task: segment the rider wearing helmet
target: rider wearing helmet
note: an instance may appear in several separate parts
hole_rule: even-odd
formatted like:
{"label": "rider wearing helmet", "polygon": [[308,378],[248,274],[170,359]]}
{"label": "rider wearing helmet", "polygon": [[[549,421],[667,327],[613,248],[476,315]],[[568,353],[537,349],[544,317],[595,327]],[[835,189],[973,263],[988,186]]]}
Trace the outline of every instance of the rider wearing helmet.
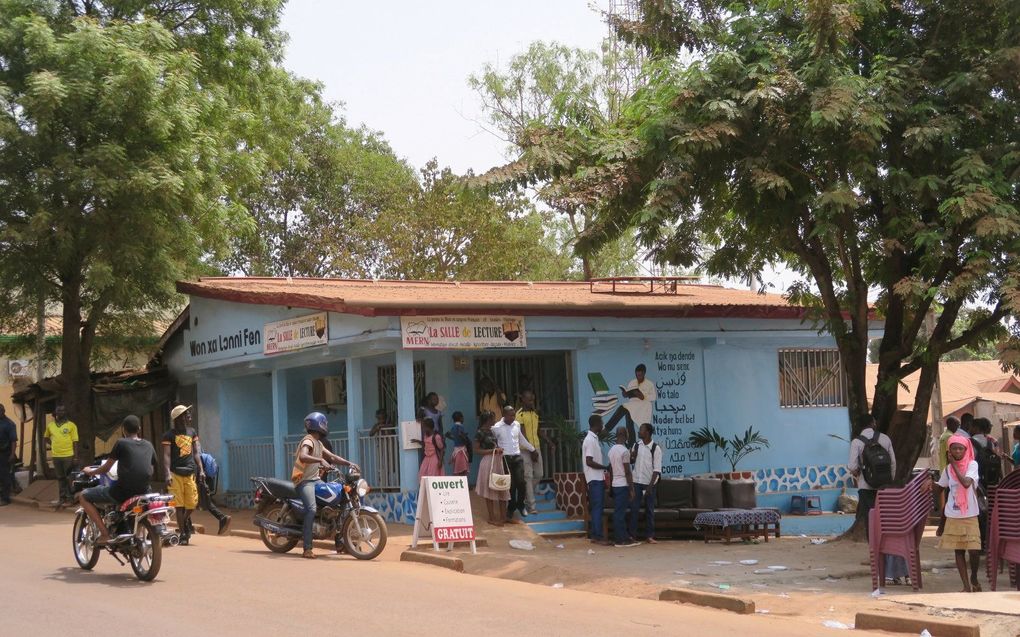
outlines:
{"label": "rider wearing helmet", "polygon": [[313,526],[316,513],[315,485],[320,479],[320,471],[333,469],[333,464],[347,466],[357,471],[357,465],[329,451],[323,444],[328,434],[328,421],[321,412],[311,412],[304,421],[307,434],[300,442],[296,453],[292,476],[305,509],[303,525],[303,557],[313,559],[317,556],[312,551]]}

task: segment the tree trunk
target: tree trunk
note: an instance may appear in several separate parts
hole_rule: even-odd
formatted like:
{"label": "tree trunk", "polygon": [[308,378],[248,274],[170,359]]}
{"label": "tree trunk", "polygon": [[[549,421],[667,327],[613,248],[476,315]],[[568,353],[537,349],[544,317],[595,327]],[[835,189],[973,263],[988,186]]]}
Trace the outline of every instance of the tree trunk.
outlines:
{"label": "tree trunk", "polygon": [[91,356],[91,339],[84,338],[81,312],[80,281],[69,281],[64,283],[63,292],[61,371],[62,399],[69,419],[77,425],[79,439],[79,458],[84,462],[90,462],[94,457],[95,445],[95,431],[91,398],[90,360]]}

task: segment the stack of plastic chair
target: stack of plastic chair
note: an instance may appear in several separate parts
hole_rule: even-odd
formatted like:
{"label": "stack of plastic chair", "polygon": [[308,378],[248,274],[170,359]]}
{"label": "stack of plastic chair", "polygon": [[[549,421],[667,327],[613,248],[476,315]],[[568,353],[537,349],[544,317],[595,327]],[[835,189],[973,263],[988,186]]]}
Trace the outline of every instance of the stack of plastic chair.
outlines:
{"label": "stack of plastic chair", "polygon": [[1020,589],[1020,582],[1017,577],[1017,569],[1020,564],[1020,471],[1014,471],[1006,476],[1000,483],[995,491],[994,497],[989,503],[988,553],[986,567],[991,590],[996,591],[1000,560],[1009,563],[1010,583]]}
{"label": "stack of plastic chair", "polygon": [[902,557],[906,560],[913,589],[918,591],[922,585],[919,546],[932,503],[932,492],[924,483],[930,483],[930,476],[922,471],[902,488],[886,488],[878,491],[875,505],[869,515],[869,552],[873,589],[881,588],[885,578],[884,555],[893,555]]}

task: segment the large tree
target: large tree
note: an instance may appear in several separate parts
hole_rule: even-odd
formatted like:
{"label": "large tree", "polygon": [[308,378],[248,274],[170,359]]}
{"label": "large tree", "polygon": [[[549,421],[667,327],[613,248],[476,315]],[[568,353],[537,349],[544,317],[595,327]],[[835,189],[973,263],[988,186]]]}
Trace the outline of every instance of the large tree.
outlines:
{"label": "large tree", "polygon": [[[631,48],[615,50],[607,42],[601,52],[569,47],[555,43],[534,42],[524,53],[513,56],[505,68],[487,63],[468,83],[479,95],[493,134],[507,143],[509,152],[515,160],[521,159],[532,145],[532,136],[553,129],[583,128],[590,133],[603,129],[619,116],[621,105],[635,90],[634,77],[625,72],[636,56]],[[552,238],[571,252],[578,238],[592,225],[595,208],[574,199],[570,190],[562,190],[556,181],[543,181],[537,184],[537,198],[558,214],[549,219],[548,230]],[[638,261],[637,246],[630,231],[591,252],[578,253],[580,278],[636,274]],[[518,165],[511,164],[507,171],[496,171],[512,176]],[[492,182],[492,174],[485,180]]]}
{"label": "large tree", "polygon": [[276,132],[285,128],[285,93],[292,79],[279,68],[280,38],[275,28],[281,3],[273,0],[215,0],[207,2],[65,1],[8,0],[0,3],[0,270],[4,282],[0,313],[9,316],[35,306],[40,298],[59,304],[63,314],[61,373],[69,415],[78,422],[88,449],[93,432],[89,373],[98,333],[118,331],[126,316],[141,317],[149,325],[176,302],[173,281],[194,272],[203,260],[223,247],[231,229],[246,222],[235,194],[260,175],[269,158],[287,146]]}
{"label": "large tree", "polygon": [[[884,427],[894,420],[899,379],[919,370],[920,378],[908,424],[892,434],[903,473],[910,470],[921,449],[937,362],[951,350],[1004,338],[1020,308],[1020,3],[1013,1],[751,0],[740,4],[715,0],[641,0],[639,21],[613,20],[620,36],[648,50],[647,81],[614,124],[595,131],[583,126],[552,127],[533,133],[521,162],[512,168],[514,177],[536,181],[551,179],[580,203],[598,210],[579,248],[595,250],[630,227],[662,261],[684,265],[701,262],[713,274],[744,277],[770,264],[784,264],[805,276],[791,291],[793,301],[807,304],[836,340],[848,379],[848,407],[856,432],[860,416],[871,412]],[[883,318],[874,402],[869,408],[865,383],[869,331]],[[966,305],[976,306],[957,333],[952,330]],[[932,332],[924,330],[926,315],[939,309]]]}

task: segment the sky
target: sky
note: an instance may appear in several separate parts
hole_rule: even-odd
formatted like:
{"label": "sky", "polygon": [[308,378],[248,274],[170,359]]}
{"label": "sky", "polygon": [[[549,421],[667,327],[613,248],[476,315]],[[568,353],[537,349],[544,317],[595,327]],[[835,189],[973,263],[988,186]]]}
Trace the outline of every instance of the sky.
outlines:
{"label": "sky", "polygon": [[[321,82],[325,99],[339,103],[349,126],[363,125],[383,133],[397,154],[419,168],[434,157],[460,175],[470,169],[479,174],[507,161],[507,145],[484,128],[485,118],[478,95],[468,86],[468,77],[488,63],[502,67],[536,40],[554,41],[571,46],[598,50],[609,31],[600,11],[608,8],[611,0],[437,0],[428,3],[409,0],[289,0],[281,24],[289,36],[284,65],[297,75]],[[796,277],[783,269],[764,273],[762,279],[773,286],[772,291],[783,291]]]}
{"label": "sky", "polygon": [[[506,144],[480,126],[485,120],[478,97],[466,81],[488,63],[502,66],[536,40],[555,41],[572,46],[596,49],[609,32],[602,18],[586,0],[437,0],[431,3],[408,0],[289,0],[281,25],[290,36],[284,64],[297,75],[322,82],[325,99],[342,103],[348,125],[363,125],[382,132],[397,154],[418,168],[434,157],[460,174],[471,168],[478,174],[505,162]],[[608,7],[608,0],[595,0],[600,7]]]}

